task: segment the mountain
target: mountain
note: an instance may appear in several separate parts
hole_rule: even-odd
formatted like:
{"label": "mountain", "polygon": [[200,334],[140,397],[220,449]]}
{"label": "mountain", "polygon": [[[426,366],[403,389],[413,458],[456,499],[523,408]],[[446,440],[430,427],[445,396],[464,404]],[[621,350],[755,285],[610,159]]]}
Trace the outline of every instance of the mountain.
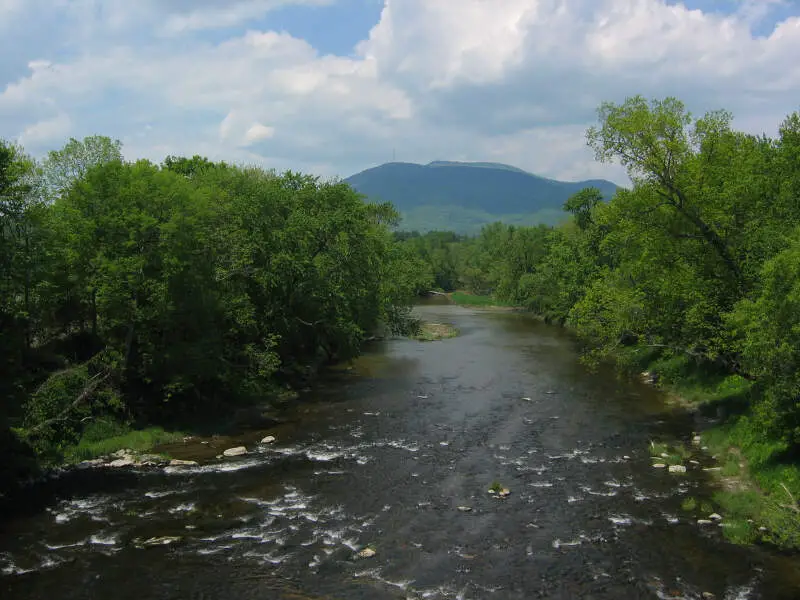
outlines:
{"label": "mountain", "polygon": [[513,224],[528,225],[540,223],[554,224],[564,217],[562,205],[571,196],[586,187],[597,187],[608,199],[617,191],[617,185],[605,180],[590,180],[578,182],[567,182],[541,177],[509,165],[485,162],[470,163],[447,161],[435,161],[426,165],[394,162],[371,168],[351,176],[344,180],[356,190],[374,201],[390,201],[404,217],[400,228],[424,231],[435,229],[448,229],[464,233],[475,233],[484,224],[498,220]]}

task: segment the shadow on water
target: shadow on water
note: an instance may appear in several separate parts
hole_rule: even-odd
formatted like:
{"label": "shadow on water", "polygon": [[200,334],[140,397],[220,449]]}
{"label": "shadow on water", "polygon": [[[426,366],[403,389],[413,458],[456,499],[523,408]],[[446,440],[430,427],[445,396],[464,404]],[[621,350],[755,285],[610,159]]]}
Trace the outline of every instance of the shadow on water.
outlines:
{"label": "shadow on water", "polygon": [[[662,396],[646,385],[621,379],[610,369],[589,370],[579,362],[570,333],[518,314],[476,310],[433,302],[416,308],[423,319],[454,324],[462,334],[457,338],[427,343],[401,339],[375,343],[367,355],[327,377],[325,382],[291,405],[267,431],[278,441],[260,445],[261,430],[178,445],[173,453],[202,459],[197,466],[146,472],[97,474],[108,488],[88,480],[48,508],[14,520],[0,536],[0,587],[4,598],[286,598],[519,599],[540,598],[620,599],[625,598],[698,598],[706,591],[721,599],[796,599],[800,577],[796,562],[758,549],[727,544],[719,526],[702,526],[680,507],[686,497],[711,494],[706,474],[698,467],[681,476],[651,468],[648,441],[689,437],[693,417],[665,407]],[[238,442],[248,446],[247,456],[219,461],[210,455]],[[486,492],[495,480],[512,491],[508,498],[496,499]]]}

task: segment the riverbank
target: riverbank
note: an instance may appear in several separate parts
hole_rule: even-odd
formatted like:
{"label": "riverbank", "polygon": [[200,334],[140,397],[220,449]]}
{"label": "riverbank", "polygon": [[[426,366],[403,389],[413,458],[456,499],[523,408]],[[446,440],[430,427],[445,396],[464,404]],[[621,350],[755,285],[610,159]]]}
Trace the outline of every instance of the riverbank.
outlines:
{"label": "riverbank", "polygon": [[714,481],[716,490],[709,502],[689,500],[685,508],[690,511],[696,511],[700,519],[707,518],[706,512],[723,516],[725,536],[732,542],[741,544],[764,543],[786,550],[800,550],[800,507],[796,501],[800,496],[800,468],[784,442],[774,439],[758,421],[755,412],[761,399],[753,383],[739,376],[705,369],[685,358],[635,359],[636,349],[629,348],[618,353],[615,359],[630,372],[640,372],[644,381],[664,391],[668,395],[667,402],[695,414],[703,425],[693,436],[691,449],[687,444],[675,444],[663,454],[687,457],[699,450],[710,458],[713,464],[705,469]]}
{"label": "riverbank", "polygon": [[119,423],[107,421],[101,421],[86,428],[77,444],[67,447],[64,452],[64,466],[112,455],[120,450],[127,449],[136,453],[146,453],[152,451],[156,446],[175,442],[183,439],[189,435],[181,431],[169,431],[157,426],[138,429]]}
{"label": "riverbank", "polygon": [[523,311],[524,309],[511,303],[501,301],[489,295],[479,295],[473,294],[463,291],[455,291],[446,294],[449,300],[455,304],[472,308],[479,308],[495,310],[510,311]]}

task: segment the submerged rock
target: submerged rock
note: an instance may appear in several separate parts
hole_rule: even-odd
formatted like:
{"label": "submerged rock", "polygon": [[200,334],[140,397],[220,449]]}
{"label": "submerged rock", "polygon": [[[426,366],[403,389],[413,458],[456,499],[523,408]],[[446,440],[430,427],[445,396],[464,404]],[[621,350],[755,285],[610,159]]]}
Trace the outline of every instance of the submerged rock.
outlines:
{"label": "submerged rock", "polygon": [[240,446],[227,449],[223,452],[223,456],[228,457],[232,457],[239,456],[247,454],[247,449],[243,446]]}

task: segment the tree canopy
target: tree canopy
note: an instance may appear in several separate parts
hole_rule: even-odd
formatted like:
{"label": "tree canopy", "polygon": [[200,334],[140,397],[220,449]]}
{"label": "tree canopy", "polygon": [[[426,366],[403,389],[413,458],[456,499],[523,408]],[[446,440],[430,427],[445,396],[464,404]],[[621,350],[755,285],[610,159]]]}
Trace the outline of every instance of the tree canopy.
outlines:
{"label": "tree canopy", "polygon": [[364,341],[382,328],[398,331],[409,325],[408,307],[420,285],[419,260],[396,244],[389,229],[398,217],[391,206],[366,203],[348,184],[290,172],[284,174],[214,162],[202,157],[168,157],[161,166],[144,160],[124,162],[119,142],[95,135],[82,141],[72,140],[38,164],[15,145],[0,142],[0,339],[3,397],[0,430],[10,426],[46,460],[57,461],[93,419],[100,417],[140,424],[174,422],[196,414],[230,411],[233,406],[271,396],[282,386],[300,384],[327,364],[357,356]]}

